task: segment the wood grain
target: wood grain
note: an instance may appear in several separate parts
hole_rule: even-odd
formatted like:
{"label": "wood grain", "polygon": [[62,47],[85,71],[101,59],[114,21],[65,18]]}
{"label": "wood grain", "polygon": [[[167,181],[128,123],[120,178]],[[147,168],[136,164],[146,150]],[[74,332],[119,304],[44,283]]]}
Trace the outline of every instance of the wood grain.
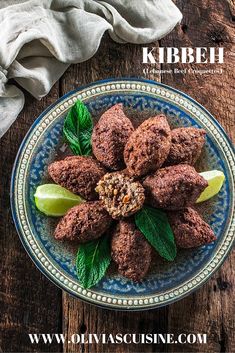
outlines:
{"label": "wood grain", "polygon": [[[0,352],[32,352],[45,351],[45,345],[31,345],[29,340],[28,333],[60,332],[61,328],[61,291],[37,270],[35,266],[29,258],[20,241],[15,228],[11,215],[9,194],[10,184],[10,178],[14,160],[20,144],[27,131],[37,116],[50,104],[58,98],[58,83],[48,96],[38,103],[32,97],[27,97],[25,108],[12,127],[0,141],[0,178],[1,182],[0,187],[0,232],[1,236],[0,259],[1,286],[0,299]],[[53,344],[48,347],[48,351],[59,351],[61,347],[57,344]]]}
{"label": "wood grain", "polygon": [[[228,2],[206,0],[194,2],[177,0],[176,4],[182,9],[184,16],[182,23],[168,36],[161,41],[161,46],[190,47],[213,47],[223,46],[225,53],[225,61],[224,65],[216,64],[190,65],[180,64],[174,65],[179,69],[218,69],[222,67],[223,73],[202,75],[198,74],[188,74],[162,75],[162,81],[189,94],[210,111],[227,131],[231,138],[235,137],[234,119],[235,107],[235,93],[234,89],[235,75],[234,36],[234,25]],[[192,295],[179,302],[169,306],[168,325],[169,332],[179,333],[183,332],[208,333],[208,345],[173,345],[168,347],[168,352],[235,352],[235,316],[234,295],[235,279],[232,275],[235,256],[234,251],[221,268],[206,285]],[[164,64],[161,69],[169,69],[170,65]]]}

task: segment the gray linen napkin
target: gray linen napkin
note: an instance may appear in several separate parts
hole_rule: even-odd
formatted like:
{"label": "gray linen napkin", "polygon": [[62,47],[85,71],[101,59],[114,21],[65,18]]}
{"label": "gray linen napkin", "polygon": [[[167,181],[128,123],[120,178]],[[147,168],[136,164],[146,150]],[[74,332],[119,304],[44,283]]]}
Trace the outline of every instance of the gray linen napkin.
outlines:
{"label": "gray linen napkin", "polygon": [[13,78],[25,89],[38,99],[46,95],[54,84],[68,67],[72,63],[78,63],[89,59],[96,53],[104,32],[108,31],[112,39],[117,42],[124,43],[129,42],[138,44],[151,42],[160,39],[172,30],[182,17],[181,13],[171,0],[106,0],[102,1],[82,0],[1,0],[0,5],[0,131],[0,137],[4,134],[14,121],[24,105],[24,96],[21,90],[15,86],[7,83],[9,78]]}

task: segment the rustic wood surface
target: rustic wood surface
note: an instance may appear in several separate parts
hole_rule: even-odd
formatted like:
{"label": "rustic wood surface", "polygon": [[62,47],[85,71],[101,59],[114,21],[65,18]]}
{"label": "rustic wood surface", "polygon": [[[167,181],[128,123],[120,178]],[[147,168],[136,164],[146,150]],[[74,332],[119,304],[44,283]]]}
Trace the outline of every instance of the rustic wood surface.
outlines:
{"label": "rustic wood surface", "polygon": [[[222,75],[178,74],[170,74],[157,75],[152,73],[144,74],[143,68],[152,69],[151,65],[141,65],[142,46],[130,45],[121,45],[113,42],[107,35],[103,38],[100,49],[92,59],[84,63],[71,66],[47,96],[39,102],[27,95],[24,109],[17,120],[0,142],[0,230],[1,236],[0,259],[1,281],[0,304],[0,352],[82,352],[86,353],[117,352],[202,352],[208,353],[223,352],[235,353],[235,317],[234,294],[235,279],[234,262],[234,252],[230,255],[221,268],[210,280],[207,284],[188,297],[172,305],[156,310],[141,312],[115,312],[94,307],[73,298],[56,287],[39,272],[28,257],[18,238],[11,216],[9,197],[10,176],[16,153],[25,134],[38,114],[59,97],[82,84],[110,77],[143,77],[163,82],[188,93],[211,111],[233,140],[235,135],[234,120],[234,84],[235,80],[234,25],[234,1],[212,0],[177,0],[176,2],[185,17],[180,25],[159,43],[153,43],[152,46],[224,46],[226,55]],[[61,333],[69,336],[74,333],[184,333],[208,333],[208,341],[206,345],[115,345],[103,346],[99,344],[89,345],[58,344],[44,345],[31,345],[27,333]],[[189,65],[175,65],[178,69],[189,68]],[[171,65],[163,64],[160,69],[169,69]],[[202,68],[212,68],[209,64]],[[221,67],[218,63],[213,68]],[[191,68],[199,68],[196,64]]]}

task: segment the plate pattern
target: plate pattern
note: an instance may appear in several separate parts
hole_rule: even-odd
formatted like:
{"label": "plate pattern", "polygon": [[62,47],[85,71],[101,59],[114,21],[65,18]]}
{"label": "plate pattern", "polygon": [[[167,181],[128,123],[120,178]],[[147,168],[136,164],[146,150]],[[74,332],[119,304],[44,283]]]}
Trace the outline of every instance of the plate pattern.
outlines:
{"label": "plate pattern", "polygon": [[[214,118],[201,106],[188,96],[167,86],[151,81],[145,81],[125,79],[121,80],[110,80],[98,82],[70,93],[45,111],[36,121],[23,142],[17,157],[12,176],[11,198],[14,220],[21,239],[30,256],[43,273],[59,286],[73,295],[95,304],[117,309],[140,310],[165,305],[181,298],[194,290],[205,282],[222,263],[232,246],[234,238],[234,191],[233,186],[235,170],[235,160],[233,148],[226,135]],[[182,126],[194,125],[204,127],[208,133],[205,158],[210,158],[210,167],[222,169],[225,173],[227,182],[217,199],[209,218],[211,225],[218,236],[217,242],[190,252],[182,252],[175,266],[164,266],[164,271],[159,267],[158,275],[152,273],[142,284],[135,284],[117,275],[113,276],[107,276],[98,286],[88,290],[81,288],[76,278],[74,262],[74,255],[69,247],[64,250],[64,246],[53,240],[50,234],[50,225],[45,221],[45,217],[37,212],[32,201],[36,186],[40,184],[46,172],[46,167],[53,158],[58,141],[61,135],[64,115],[77,99],[84,101],[94,116],[118,102],[123,102],[125,106],[140,112],[147,109],[158,112],[163,112],[173,121],[173,125]]]}

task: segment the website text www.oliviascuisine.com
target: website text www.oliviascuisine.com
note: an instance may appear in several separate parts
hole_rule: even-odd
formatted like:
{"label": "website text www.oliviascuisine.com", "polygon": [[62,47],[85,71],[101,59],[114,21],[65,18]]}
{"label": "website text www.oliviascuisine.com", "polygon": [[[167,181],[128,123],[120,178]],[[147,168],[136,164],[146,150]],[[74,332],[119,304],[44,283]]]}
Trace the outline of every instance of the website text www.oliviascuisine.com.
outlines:
{"label": "website text www.oliviascuisine.com", "polygon": [[111,334],[104,334],[106,333],[98,334],[93,333],[85,334],[79,334],[75,333],[70,336],[58,333],[32,333],[28,334],[31,344],[47,344],[49,345],[53,343],[64,344],[64,343],[79,344],[94,344],[92,343],[101,344],[207,344],[207,334],[203,333],[181,333],[176,335],[171,333],[162,334],[158,333],[145,333],[147,334],[140,333],[136,334],[130,333],[121,334],[123,333]]}

